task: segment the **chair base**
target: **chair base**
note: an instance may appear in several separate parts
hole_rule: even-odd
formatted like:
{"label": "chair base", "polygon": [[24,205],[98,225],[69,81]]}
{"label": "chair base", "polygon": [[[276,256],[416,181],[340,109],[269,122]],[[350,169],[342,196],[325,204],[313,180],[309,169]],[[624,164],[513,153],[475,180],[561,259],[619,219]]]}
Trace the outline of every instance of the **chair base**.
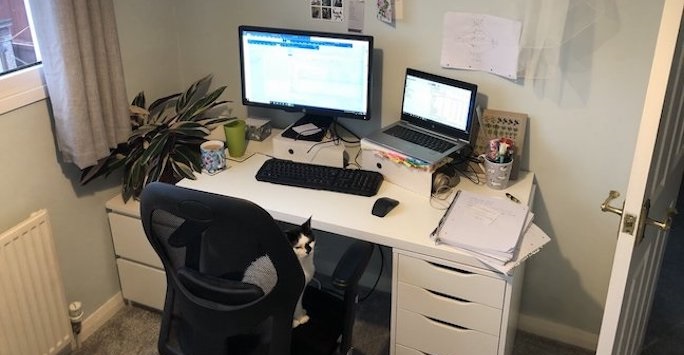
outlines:
{"label": "chair base", "polygon": [[306,287],[303,299],[303,306],[306,310],[310,318],[308,322],[293,329],[292,338],[292,350],[291,355],[327,355],[332,354],[337,350],[338,344],[338,340],[342,332],[344,313],[344,302],[340,299],[331,294],[310,286]]}

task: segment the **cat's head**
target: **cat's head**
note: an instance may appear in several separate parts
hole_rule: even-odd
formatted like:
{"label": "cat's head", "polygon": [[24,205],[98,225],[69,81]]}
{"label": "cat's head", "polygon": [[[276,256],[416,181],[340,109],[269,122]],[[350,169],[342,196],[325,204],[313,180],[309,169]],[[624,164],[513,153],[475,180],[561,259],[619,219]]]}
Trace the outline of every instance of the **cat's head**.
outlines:
{"label": "cat's head", "polygon": [[308,255],[312,253],[314,249],[315,243],[315,236],[311,228],[311,218],[310,218],[300,226],[296,228],[287,231],[286,234],[290,243],[294,249],[295,253],[298,257],[303,257]]}

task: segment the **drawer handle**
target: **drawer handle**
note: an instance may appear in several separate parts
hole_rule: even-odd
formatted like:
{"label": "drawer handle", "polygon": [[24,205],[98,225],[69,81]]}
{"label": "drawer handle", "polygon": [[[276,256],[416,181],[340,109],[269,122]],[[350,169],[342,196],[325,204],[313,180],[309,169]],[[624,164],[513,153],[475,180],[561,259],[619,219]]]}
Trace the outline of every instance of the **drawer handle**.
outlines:
{"label": "drawer handle", "polygon": [[427,316],[422,316],[429,320],[439,324],[445,325],[447,326],[456,328],[462,330],[470,330],[469,328],[465,328],[465,327],[450,323]]}
{"label": "drawer handle", "polygon": [[453,300],[464,303],[470,303],[472,302],[461,298],[460,298],[452,296],[442,293],[427,289],[424,289],[428,292],[437,296],[438,296],[452,300]]}
{"label": "drawer handle", "polygon": [[430,262],[429,261],[427,262],[435,267],[444,269],[459,273],[469,275],[474,273],[472,272],[456,268]]}

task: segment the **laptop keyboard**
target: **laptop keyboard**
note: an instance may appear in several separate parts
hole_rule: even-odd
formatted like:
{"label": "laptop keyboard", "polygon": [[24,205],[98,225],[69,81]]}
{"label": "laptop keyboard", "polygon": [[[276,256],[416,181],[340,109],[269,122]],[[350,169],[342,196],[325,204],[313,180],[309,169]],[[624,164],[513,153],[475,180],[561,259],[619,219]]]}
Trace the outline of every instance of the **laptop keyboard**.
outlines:
{"label": "laptop keyboard", "polygon": [[444,152],[455,146],[453,143],[413,130],[397,125],[396,125],[386,130],[385,133],[390,135],[410,142],[427,148],[439,152]]}

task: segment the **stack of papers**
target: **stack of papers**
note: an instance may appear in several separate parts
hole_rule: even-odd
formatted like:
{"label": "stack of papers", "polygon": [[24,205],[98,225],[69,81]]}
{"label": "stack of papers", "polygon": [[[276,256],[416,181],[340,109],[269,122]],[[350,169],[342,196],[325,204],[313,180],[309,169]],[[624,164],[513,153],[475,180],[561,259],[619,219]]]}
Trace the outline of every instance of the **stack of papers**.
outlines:
{"label": "stack of papers", "polygon": [[540,229],[532,223],[533,215],[527,206],[522,204],[513,202],[508,199],[489,197],[466,191],[460,191],[457,195],[432,235],[434,241],[459,248],[471,254],[487,265],[503,273],[508,273],[528,257],[537,251],[551,239]]}

